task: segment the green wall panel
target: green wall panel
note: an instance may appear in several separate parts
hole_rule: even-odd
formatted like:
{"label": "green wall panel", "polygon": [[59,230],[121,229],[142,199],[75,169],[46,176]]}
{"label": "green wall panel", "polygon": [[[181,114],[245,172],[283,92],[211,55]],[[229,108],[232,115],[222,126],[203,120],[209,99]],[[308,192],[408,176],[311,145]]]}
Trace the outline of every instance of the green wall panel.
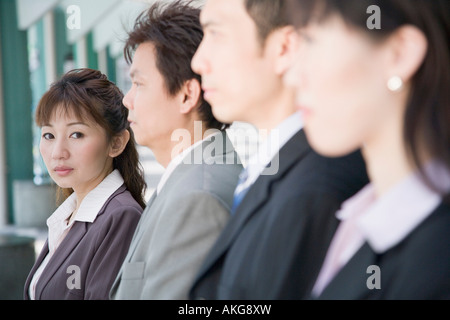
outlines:
{"label": "green wall panel", "polygon": [[2,42],[1,48],[2,60],[2,74],[4,109],[6,158],[7,172],[8,205],[9,219],[13,224],[13,195],[12,193],[14,180],[32,180],[33,176],[32,133],[32,98],[30,84],[30,78],[28,60],[27,39],[27,35],[26,31],[19,31],[17,27],[16,2],[12,0],[0,0],[0,38]]}

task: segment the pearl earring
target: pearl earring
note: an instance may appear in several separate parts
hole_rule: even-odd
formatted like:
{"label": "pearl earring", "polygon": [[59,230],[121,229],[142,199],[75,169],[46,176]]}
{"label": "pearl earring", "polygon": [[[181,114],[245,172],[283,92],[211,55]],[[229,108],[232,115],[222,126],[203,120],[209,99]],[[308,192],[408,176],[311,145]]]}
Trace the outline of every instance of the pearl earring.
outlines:
{"label": "pearl earring", "polygon": [[403,87],[403,80],[398,76],[392,76],[388,81],[387,86],[389,90],[393,92],[397,92],[401,90]]}

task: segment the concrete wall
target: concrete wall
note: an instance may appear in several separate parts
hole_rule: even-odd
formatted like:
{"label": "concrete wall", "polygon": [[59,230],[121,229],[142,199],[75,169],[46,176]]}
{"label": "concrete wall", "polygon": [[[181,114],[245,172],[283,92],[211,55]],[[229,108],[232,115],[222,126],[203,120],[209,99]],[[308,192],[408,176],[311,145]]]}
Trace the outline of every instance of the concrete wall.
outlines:
{"label": "concrete wall", "polygon": [[19,300],[23,299],[24,284],[29,273],[34,263],[35,258],[34,245],[34,239],[30,238],[11,235],[0,235],[0,300]]}
{"label": "concrete wall", "polygon": [[13,182],[14,206],[14,219],[16,227],[31,228],[46,228],[46,220],[56,209],[56,200],[55,193],[56,187],[53,185],[35,185],[33,181],[25,180],[17,180]]}

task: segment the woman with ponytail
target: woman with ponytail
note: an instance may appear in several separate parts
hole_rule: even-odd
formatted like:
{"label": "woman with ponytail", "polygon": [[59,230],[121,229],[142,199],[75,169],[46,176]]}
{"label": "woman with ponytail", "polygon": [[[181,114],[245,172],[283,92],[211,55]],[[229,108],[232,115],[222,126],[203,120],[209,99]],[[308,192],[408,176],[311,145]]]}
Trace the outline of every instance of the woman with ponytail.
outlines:
{"label": "woman with ponytail", "polygon": [[48,231],[48,238],[26,281],[24,299],[108,299],[109,290],[124,259],[141,214],[145,205],[144,196],[146,185],[133,134],[127,121],[128,111],[122,104],[123,94],[116,85],[111,82],[100,71],[89,69],[77,69],[69,72],[51,86],[41,99],[37,108],[35,118],[37,124],[41,129],[40,151],[49,174],[58,186],[60,195],[64,200],[53,214],[47,219]]}

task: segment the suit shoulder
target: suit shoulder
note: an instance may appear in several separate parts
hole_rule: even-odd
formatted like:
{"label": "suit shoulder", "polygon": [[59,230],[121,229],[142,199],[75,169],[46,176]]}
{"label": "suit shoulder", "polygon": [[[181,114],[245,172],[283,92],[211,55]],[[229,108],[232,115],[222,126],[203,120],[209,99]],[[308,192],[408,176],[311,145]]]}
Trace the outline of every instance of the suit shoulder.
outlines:
{"label": "suit shoulder", "polygon": [[109,214],[114,215],[126,213],[134,213],[140,215],[143,211],[143,209],[138,203],[132,196],[130,192],[125,188],[122,190],[118,190],[108,199],[103,208],[102,211],[108,212]]}
{"label": "suit shoulder", "polygon": [[385,281],[391,284],[385,294],[387,298],[395,298],[399,297],[409,299],[442,299],[443,296],[450,297],[450,234],[448,231],[450,227],[450,206],[442,203],[435,211],[404,239],[398,244],[380,257],[381,271]]}
{"label": "suit shoulder", "polygon": [[214,191],[226,189],[230,187],[234,189],[238,181],[238,178],[243,168],[242,164],[238,163],[205,163],[205,162],[199,165],[192,165],[191,169],[186,172],[180,180],[180,184],[187,185],[192,189],[215,192]]}
{"label": "suit shoulder", "polygon": [[178,177],[177,186],[170,192],[179,193],[177,197],[192,197],[194,198],[199,196],[208,198],[209,197],[213,197],[225,207],[230,209],[234,191],[239,179],[239,175],[242,170],[242,165],[237,163],[233,164],[208,164],[204,163],[200,165],[192,165],[191,168]]}
{"label": "suit shoulder", "polygon": [[446,248],[445,252],[449,259],[448,260],[450,265],[450,233],[447,231],[450,230],[450,205],[443,202],[422,222],[422,223],[413,230],[405,240],[405,243],[412,244],[410,245],[420,247],[425,243],[432,248],[425,251],[429,254],[433,249]]}
{"label": "suit shoulder", "polygon": [[299,181],[304,181],[309,187],[311,191],[315,192],[318,190],[325,192],[338,192],[342,191],[352,195],[369,183],[369,178],[367,172],[365,163],[360,151],[355,152],[346,156],[335,158],[323,157],[312,150],[303,160],[296,164],[294,171],[300,177]]}
{"label": "suit shoulder", "polygon": [[[435,259],[441,257],[437,260],[440,260],[439,264],[447,264],[450,272],[450,234],[448,231],[450,227],[450,206],[443,203],[441,203],[428,217],[413,230],[400,242],[386,252],[386,257],[396,257],[401,259],[403,265],[410,264],[420,268],[429,263],[433,264],[437,262]],[[434,259],[430,259],[433,255]]]}

